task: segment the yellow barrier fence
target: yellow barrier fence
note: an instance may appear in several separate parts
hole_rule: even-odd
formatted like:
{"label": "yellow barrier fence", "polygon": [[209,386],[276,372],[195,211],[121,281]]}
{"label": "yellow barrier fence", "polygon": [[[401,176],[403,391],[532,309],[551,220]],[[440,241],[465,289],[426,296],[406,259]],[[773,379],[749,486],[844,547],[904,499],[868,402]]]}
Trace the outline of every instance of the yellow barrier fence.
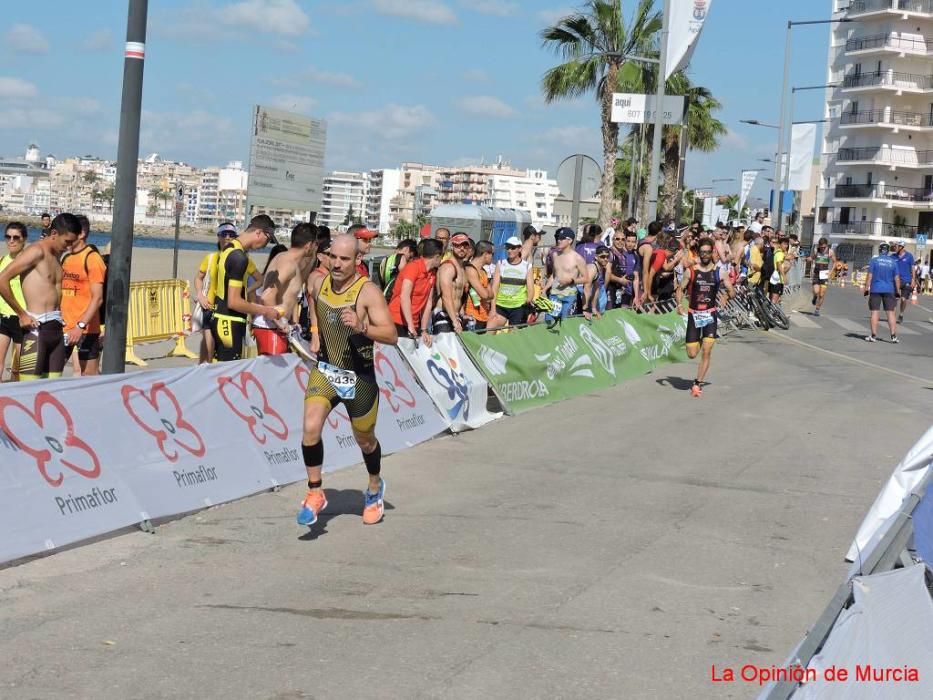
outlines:
{"label": "yellow barrier fence", "polygon": [[190,332],[190,300],[188,282],[184,280],[169,279],[131,282],[127,335],[126,362],[142,367],[147,366],[146,362],[136,355],[134,347],[138,344],[175,339],[176,343],[169,356],[179,356],[197,360],[197,355],[188,350],[185,344],[185,338]]}

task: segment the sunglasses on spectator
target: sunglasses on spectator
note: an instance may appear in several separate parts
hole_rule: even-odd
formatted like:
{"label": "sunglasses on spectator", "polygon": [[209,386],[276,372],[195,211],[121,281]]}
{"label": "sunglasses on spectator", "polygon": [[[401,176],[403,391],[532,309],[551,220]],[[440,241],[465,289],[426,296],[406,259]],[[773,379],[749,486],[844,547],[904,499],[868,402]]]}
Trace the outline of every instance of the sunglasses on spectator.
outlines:
{"label": "sunglasses on spectator", "polygon": [[217,233],[218,238],[233,238],[237,237],[237,233],[233,232],[223,232],[218,234]]}
{"label": "sunglasses on spectator", "polygon": [[22,236],[18,236],[7,234],[6,233],[5,238],[8,241],[21,241],[23,240]]}
{"label": "sunglasses on spectator", "polygon": [[469,242],[465,241],[461,241],[453,244],[452,245],[457,248],[464,247],[471,247]]}
{"label": "sunglasses on spectator", "polygon": [[712,249],[708,248],[703,248],[699,250],[700,254],[712,254]]}

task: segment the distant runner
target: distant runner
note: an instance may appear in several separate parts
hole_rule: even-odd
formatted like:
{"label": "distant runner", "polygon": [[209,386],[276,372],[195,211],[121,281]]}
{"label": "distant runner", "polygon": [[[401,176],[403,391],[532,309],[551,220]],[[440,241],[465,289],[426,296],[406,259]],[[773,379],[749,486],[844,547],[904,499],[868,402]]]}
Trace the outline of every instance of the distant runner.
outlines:
{"label": "distant runner", "polygon": [[[0,295],[13,310],[25,332],[20,365],[20,379],[24,381],[60,377],[66,363],[63,327],[64,322],[61,313],[62,271],[60,257],[74,245],[81,231],[80,221],[71,213],[58,214],[51,222],[48,235],[28,247],[0,272]],[[21,305],[10,287],[13,277],[19,277],[26,306]]]}
{"label": "distant runner", "polygon": [[350,417],[355,439],[360,447],[369,477],[368,487],[364,494],[363,524],[376,524],[383,518],[385,483],[381,476],[381,448],[375,433],[379,396],[374,367],[374,342],[396,345],[398,337],[395,326],[381,291],[357,270],[358,242],[352,235],[342,235],[333,239],[330,250],[332,263],[329,275],[314,278],[311,294],[312,349],[318,353],[318,364],[311,371],[305,396],[302,450],[308,478],[308,490],[297,516],[298,525],[311,526],[328,504],[322,485],[324,450],[321,435],[326,418],[338,403],[343,403]]}
{"label": "distant runner", "polygon": [[76,348],[78,353],[78,363],[77,370],[81,376],[91,376],[99,374],[100,342],[101,327],[99,310],[104,300],[104,286],[107,268],[98,250],[87,242],[91,224],[86,216],[78,216],[81,232],[77,240],[62,260],[63,275],[61,308],[64,322],[66,363]]}
{"label": "distant runner", "polygon": [[831,272],[835,264],[835,254],[831,249],[825,237],[819,239],[817,249],[806,259],[813,263],[812,272],[813,295],[810,303],[815,307],[814,315],[819,316],[825,299],[826,290],[829,283]]}
{"label": "distant runner", "polygon": [[[699,243],[699,263],[685,274],[683,284],[676,289],[678,312],[687,315],[686,348],[688,356],[692,359],[697,357],[702,347],[702,355],[699,364],[696,378],[691,389],[692,397],[702,397],[702,386],[710,366],[712,350],[717,337],[718,317],[717,300],[721,286],[725,286],[729,297],[734,298],[734,292],[728,277],[723,276],[713,260],[714,242],[708,238],[702,238]],[[688,309],[682,309],[683,290],[687,291]]]}

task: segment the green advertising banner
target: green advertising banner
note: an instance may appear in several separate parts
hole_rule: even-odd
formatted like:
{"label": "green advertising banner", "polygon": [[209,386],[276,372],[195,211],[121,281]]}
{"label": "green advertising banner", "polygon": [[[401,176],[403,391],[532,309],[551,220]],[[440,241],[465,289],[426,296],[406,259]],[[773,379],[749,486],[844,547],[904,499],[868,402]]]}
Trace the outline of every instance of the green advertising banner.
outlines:
{"label": "green advertising banner", "polygon": [[614,310],[591,322],[581,318],[566,319],[552,330],[540,324],[506,333],[490,334],[462,333],[459,338],[490,383],[507,411],[515,413],[616,385],[628,379],[648,373],[661,364],[686,361],[685,343],[686,318],[674,312],[663,315],[638,314],[628,310]]}

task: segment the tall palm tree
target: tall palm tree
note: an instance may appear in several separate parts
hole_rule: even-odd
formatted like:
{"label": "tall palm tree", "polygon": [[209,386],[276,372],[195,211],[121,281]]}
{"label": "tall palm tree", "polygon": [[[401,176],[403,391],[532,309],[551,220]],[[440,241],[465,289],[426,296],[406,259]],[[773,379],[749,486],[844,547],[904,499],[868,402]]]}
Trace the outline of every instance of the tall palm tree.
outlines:
{"label": "tall palm tree", "polygon": [[629,24],[624,21],[621,0],[588,0],[579,12],[562,18],[556,24],[541,31],[543,46],[554,51],[564,62],[547,71],[542,78],[542,91],[547,102],[593,93],[600,105],[603,154],[604,160],[598,221],[603,227],[608,226],[612,215],[619,131],[619,126],[611,121],[612,94],[639,72],[639,68],[625,59],[626,54],[644,56],[652,51],[657,53],[657,38],[662,25],[661,13],[654,10],[654,0],[639,0]]}

